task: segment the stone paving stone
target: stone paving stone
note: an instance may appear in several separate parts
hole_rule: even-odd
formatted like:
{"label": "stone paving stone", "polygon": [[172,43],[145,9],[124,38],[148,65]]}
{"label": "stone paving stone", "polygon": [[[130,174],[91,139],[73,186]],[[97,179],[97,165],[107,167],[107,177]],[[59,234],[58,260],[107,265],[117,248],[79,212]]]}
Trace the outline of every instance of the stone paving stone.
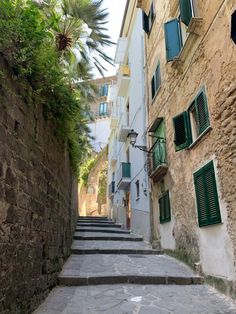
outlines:
{"label": "stone paving stone", "polygon": [[145,286],[137,285],[101,285],[99,286],[71,287],[58,287],[53,290],[45,301],[33,314],[95,314],[99,313],[108,314],[126,314],[130,313],[137,314],[220,314],[236,314],[236,304],[224,296],[218,293],[212,288],[206,285],[189,286],[163,285],[156,286],[152,285]]}
{"label": "stone paving stone", "polygon": [[145,242],[141,241],[136,241],[138,242],[132,241],[105,241],[100,240],[100,241],[80,240],[74,240],[72,245],[72,249],[118,249],[116,250],[125,249],[132,249],[130,250],[139,249],[144,249],[142,250],[148,249],[152,249],[151,245]]}
{"label": "stone paving stone", "polygon": [[132,234],[116,234],[110,233],[112,234],[107,233],[97,232],[75,232],[74,237],[74,239],[79,240],[91,240],[95,241],[95,240],[118,241],[143,241],[143,238],[140,236]]}
{"label": "stone paving stone", "polygon": [[87,223],[77,223],[76,227],[78,228],[83,227],[100,227],[105,228],[103,227],[108,228],[120,228],[123,226],[121,225],[120,225],[112,223],[97,223],[99,222],[93,223],[89,223],[85,222]]}
{"label": "stone paving stone", "polygon": [[136,276],[140,275],[145,276],[152,276],[189,277],[198,277],[189,267],[171,257],[163,255],[110,255],[97,254],[93,255],[71,255],[64,266],[62,271],[59,277],[89,277],[118,276],[131,275]]}
{"label": "stone paving stone", "polygon": [[97,227],[91,227],[79,226],[76,228],[76,232],[82,231],[85,232],[85,231],[90,232],[100,232],[105,233],[103,232],[108,233],[119,233],[130,234],[130,232],[129,230],[125,230],[120,228],[112,227],[114,228]]}

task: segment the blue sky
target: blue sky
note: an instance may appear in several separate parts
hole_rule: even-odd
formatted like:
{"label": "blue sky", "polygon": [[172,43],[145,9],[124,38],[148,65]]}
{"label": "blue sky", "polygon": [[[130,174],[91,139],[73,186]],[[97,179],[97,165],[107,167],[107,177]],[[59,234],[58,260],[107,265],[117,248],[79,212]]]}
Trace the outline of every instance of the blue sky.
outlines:
{"label": "blue sky", "polygon": [[[113,42],[117,42],[117,40],[118,40],[122,22],[126,0],[104,0],[104,8],[107,8],[109,13],[108,22],[107,26],[109,34],[110,35]],[[113,58],[114,59],[116,47],[115,44],[113,47],[109,47],[105,49],[106,54]],[[108,71],[105,73],[105,76],[115,75],[116,73],[116,68],[108,65],[106,67]],[[101,76],[98,73],[97,76]]]}

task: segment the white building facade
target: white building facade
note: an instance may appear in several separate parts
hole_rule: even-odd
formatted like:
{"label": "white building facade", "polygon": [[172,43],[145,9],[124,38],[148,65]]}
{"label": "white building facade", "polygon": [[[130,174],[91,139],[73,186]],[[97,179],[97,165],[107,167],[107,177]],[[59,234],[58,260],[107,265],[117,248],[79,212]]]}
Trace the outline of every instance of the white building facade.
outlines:
{"label": "white building facade", "polygon": [[144,239],[150,241],[150,215],[149,184],[147,171],[147,153],[138,149],[130,145],[130,139],[129,135],[132,130],[138,133],[136,144],[145,147],[146,145],[146,117],[145,74],[144,67],[145,63],[144,40],[144,33],[142,27],[142,11],[136,8],[134,3],[128,2],[126,7],[125,14],[116,53],[115,62],[119,64],[117,84],[113,86],[112,97],[111,101],[113,102],[111,122],[111,133],[109,141],[109,153],[108,162],[109,166],[108,175],[110,205],[111,215],[117,222],[122,223],[124,227],[129,228],[134,232],[143,235]]}

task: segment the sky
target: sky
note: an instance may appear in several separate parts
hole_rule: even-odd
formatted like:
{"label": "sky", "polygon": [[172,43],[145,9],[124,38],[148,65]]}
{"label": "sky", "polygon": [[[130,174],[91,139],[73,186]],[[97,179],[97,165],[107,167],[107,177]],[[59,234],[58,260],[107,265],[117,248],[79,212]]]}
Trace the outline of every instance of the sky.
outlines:
{"label": "sky", "polygon": [[[104,0],[103,4],[104,8],[107,8],[109,13],[108,20],[108,22],[106,26],[113,42],[117,43],[119,36],[125,7],[126,1],[127,0]],[[114,59],[115,55],[116,47],[115,45],[112,47],[105,48],[105,51],[107,55]],[[108,71],[103,73],[106,76],[115,75],[116,73],[116,68],[111,66],[109,64],[104,67],[106,67]],[[97,73],[96,74],[97,77],[101,77],[101,75]]]}

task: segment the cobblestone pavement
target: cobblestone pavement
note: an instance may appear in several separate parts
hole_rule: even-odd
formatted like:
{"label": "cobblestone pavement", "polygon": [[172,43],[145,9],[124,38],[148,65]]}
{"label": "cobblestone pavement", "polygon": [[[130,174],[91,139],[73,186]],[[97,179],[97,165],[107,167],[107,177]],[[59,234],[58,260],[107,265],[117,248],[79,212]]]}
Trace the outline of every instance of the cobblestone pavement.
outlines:
{"label": "cobblestone pavement", "polygon": [[134,275],[157,276],[178,276],[185,277],[189,276],[193,277],[196,276],[192,270],[184,264],[171,257],[163,255],[138,255],[140,254],[124,255],[95,254],[93,255],[72,255],[65,264],[61,273],[61,276],[71,276],[76,277],[80,276],[87,277],[96,275],[97,276],[108,276],[127,275],[125,274]]}
{"label": "cobblestone pavement", "polygon": [[101,285],[99,286],[67,287],[59,287],[54,289],[49,296],[46,301],[34,314],[94,314],[98,313],[109,314],[125,314],[129,313],[138,314],[236,314],[236,306],[228,299],[219,294],[209,286],[203,285],[182,286],[172,285]]}
{"label": "cobblestone pavement", "polygon": [[[118,225],[110,223],[106,225],[107,219],[99,220],[101,226],[97,226],[98,221],[93,218],[87,218],[88,226],[81,226],[81,219],[75,228],[90,228],[90,232],[75,231],[75,239],[72,245],[72,254],[65,264],[59,276],[59,282],[61,286],[54,288],[43,304],[33,314],[94,314],[98,313],[117,314],[200,314],[236,314],[236,303],[218,293],[212,288],[206,285],[202,285],[202,278],[194,273],[189,267],[173,258],[165,255],[160,255],[160,251],[153,250],[149,244],[143,242],[141,237],[133,234],[121,234],[116,232],[122,230]],[[94,232],[96,229],[103,230],[106,232]]]}
{"label": "cobblestone pavement", "polygon": [[151,249],[151,245],[142,241],[134,242],[133,240],[132,242],[128,241],[111,241],[113,240],[108,241],[104,241],[100,240],[100,241],[80,240],[74,240],[73,245],[72,243],[72,248],[77,249],[81,248],[86,249],[118,249],[116,250],[125,249],[138,249],[142,250],[147,249]]}

